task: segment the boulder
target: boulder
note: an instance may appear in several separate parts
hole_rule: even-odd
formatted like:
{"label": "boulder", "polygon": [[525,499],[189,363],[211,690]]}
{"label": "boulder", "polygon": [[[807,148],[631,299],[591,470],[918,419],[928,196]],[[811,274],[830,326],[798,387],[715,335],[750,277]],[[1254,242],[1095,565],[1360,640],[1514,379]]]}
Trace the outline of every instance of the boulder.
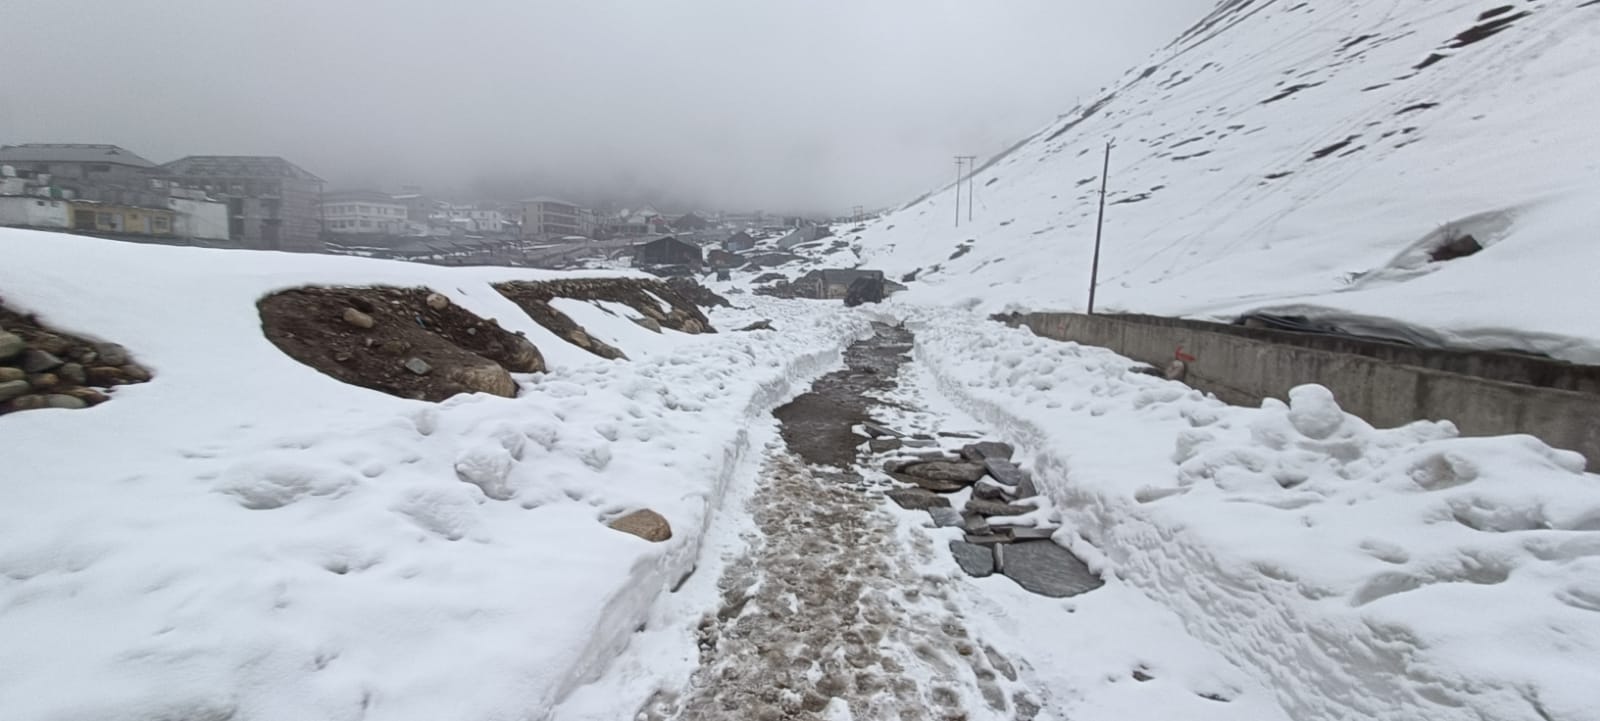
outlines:
{"label": "boulder", "polygon": [[428,363],[422,359],[417,357],[413,357],[403,362],[403,367],[410,372],[416,375],[427,375],[432,371],[432,367]]}
{"label": "boulder", "polygon": [[632,318],[636,324],[653,332],[661,333],[662,329],[660,323],[655,319],[647,317]]}
{"label": "boulder", "polygon": [[935,508],[950,508],[950,503],[948,499],[925,489],[917,488],[895,489],[884,493],[887,497],[901,507],[910,510],[927,510]]}
{"label": "boulder", "polygon": [[1033,511],[1033,507],[1010,504],[1004,502],[972,498],[966,503],[965,508],[967,512],[981,515],[987,517],[996,517],[1019,516]]}
{"label": "boulder", "polygon": [[1008,500],[1010,495],[1014,491],[1009,487],[1000,485],[991,479],[983,479],[973,486],[973,498],[985,500],[1002,501]]}
{"label": "boulder", "polygon": [[5,402],[31,392],[31,386],[26,380],[9,380],[0,383],[0,402]]}
{"label": "boulder", "polygon": [[24,372],[31,374],[41,373],[59,367],[63,362],[60,358],[49,352],[37,349],[29,349],[22,352],[20,366]]}
{"label": "boulder", "polygon": [[74,363],[64,363],[61,367],[57,369],[56,373],[63,382],[76,386],[81,386],[87,383],[87,374],[83,364],[72,362]]}
{"label": "boulder", "polygon": [[109,366],[121,366],[131,362],[125,347],[115,343],[97,343],[94,347],[98,363]]}
{"label": "boulder", "polygon": [[548,369],[542,354],[534,344],[524,336],[517,334],[511,334],[506,341],[511,345],[502,364],[507,371],[523,373],[541,373]]}
{"label": "boulder", "polygon": [[27,376],[27,381],[31,387],[37,390],[50,389],[60,384],[60,379],[55,373],[38,373]]}
{"label": "boulder", "polygon": [[37,408],[78,409],[86,407],[87,403],[83,400],[66,394],[50,394],[29,396],[18,399],[19,401],[37,399],[36,404],[32,407]]}
{"label": "boulder", "polygon": [[1012,487],[1017,487],[1022,483],[1026,475],[1022,470],[1009,460],[993,459],[986,459],[983,463],[986,471],[997,483]]}
{"label": "boulder", "polygon": [[450,368],[445,374],[446,380],[461,386],[471,392],[480,392],[508,398],[516,397],[518,388],[515,382],[504,368],[498,364],[491,362],[478,366]]}
{"label": "boulder", "polygon": [[128,363],[121,366],[120,369],[129,382],[144,382],[149,381],[152,377],[151,373],[140,365],[132,363]]}
{"label": "boulder", "polygon": [[21,354],[27,347],[26,343],[17,335],[7,332],[0,332],[0,361],[8,360]]}
{"label": "boulder", "polygon": [[986,441],[964,446],[960,452],[963,458],[976,462],[983,462],[989,459],[1009,460],[1015,451],[1011,445],[998,442]]}
{"label": "boulder", "polygon": [[1078,595],[1102,586],[1105,582],[1090,570],[1084,562],[1066,549],[1050,541],[1040,540],[1014,543],[997,550],[999,571],[1033,593],[1056,598]]}
{"label": "boulder", "polygon": [[24,380],[27,374],[20,369],[7,366],[0,366],[0,382],[9,382],[13,381]]}
{"label": "boulder", "polygon": [[741,331],[773,330],[770,320],[760,320],[738,330]]}
{"label": "boulder", "polygon": [[902,441],[894,438],[875,438],[868,441],[869,449],[875,453],[885,453],[897,450],[902,447]]}
{"label": "boulder", "polygon": [[863,428],[868,435],[874,438],[885,437],[890,437],[903,438],[904,434],[894,430],[878,424],[870,422],[863,422]]}
{"label": "boulder", "polygon": [[990,576],[997,570],[993,550],[989,547],[956,540],[952,540],[949,545],[952,554],[958,564],[968,575],[979,578]]}
{"label": "boulder", "polygon": [[944,461],[918,462],[905,467],[900,472],[911,476],[938,481],[946,481],[967,484],[975,483],[987,473],[981,464]]}
{"label": "boulder", "polygon": [[346,308],[343,313],[342,318],[345,323],[360,329],[372,329],[375,325],[375,320],[368,314],[354,308]]}
{"label": "boulder", "polygon": [[628,514],[612,521],[607,525],[613,529],[636,536],[650,542],[662,542],[670,539],[672,535],[670,525],[667,520],[654,510],[642,509]]}
{"label": "boulder", "polygon": [[929,479],[897,473],[889,474],[897,480],[937,493],[954,493],[966,488],[968,484],[962,483]]}
{"label": "boulder", "polygon": [[446,297],[441,294],[435,293],[430,293],[425,300],[428,307],[437,311],[441,311],[451,306],[451,301]]}
{"label": "boulder", "polygon": [[61,394],[70,396],[83,401],[88,405],[92,406],[109,400],[108,396],[101,392],[92,388],[78,387],[60,389]]}
{"label": "boulder", "polygon": [[904,440],[905,447],[912,448],[934,448],[939,446],[937,440],[921,438],[909,438]]}
{"label": "boulder", "polygon": [[958,528],[962,526],[964,519],[960,512],[947,506],[945,507],[936,507],[927,509],[936,527],[943,528]]}
{"label": "boulder", "polygon": [[104,387],[127,383],[130,379],[119,367],[107,366],[91,366],[86,372],[88,385]]}

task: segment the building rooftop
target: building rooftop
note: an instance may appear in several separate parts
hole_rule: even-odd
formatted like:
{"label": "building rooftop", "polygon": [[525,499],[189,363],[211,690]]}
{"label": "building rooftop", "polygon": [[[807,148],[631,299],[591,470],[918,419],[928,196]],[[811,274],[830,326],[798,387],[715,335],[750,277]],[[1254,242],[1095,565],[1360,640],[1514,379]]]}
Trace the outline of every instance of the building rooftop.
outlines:
{"label": "building rooftop", "polygon": [[355,202],[360,201],[399,204],[396,198],[380,191],[372,190],[340,190],[325,192],[322,197],[324,203],[347,201]]}
{"label": "building rooftop", "polygon": [[272,156],[187,156],[161,166],[171,174],[181,176],[231,178],[244,177],[267,178],[290,178],[315,182],[323,182],[321,178],[280,157]]}
{"label": "building rooftop", "polygon": [[43,163],[57,162],[66,163],[98,163],[117,164],[141,168],[157,168],[156,164],[132,152],[115,145],[104,144],[38,143],[0,146],[0,163],[26,162]]}

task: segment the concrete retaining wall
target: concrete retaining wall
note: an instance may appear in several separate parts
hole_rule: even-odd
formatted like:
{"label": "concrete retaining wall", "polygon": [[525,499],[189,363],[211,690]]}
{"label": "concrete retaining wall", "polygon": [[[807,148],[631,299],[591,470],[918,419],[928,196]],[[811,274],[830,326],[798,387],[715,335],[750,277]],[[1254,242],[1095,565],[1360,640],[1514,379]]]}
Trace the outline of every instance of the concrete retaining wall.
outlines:
{"label": "concrete retaining wall", "polygon": [[[1344,409],[1380,427],[1393,427],[1417,420],[1451,420],[1465,435],[1480,436],[1522,433],[1536,436],[1553,446],[1584,453],[1590,471],[1600,472],[1600,395],[1560,388],[1540,387],[1425,367],[1422,363],[1456,363],[1448,357],[1428,361],[1429,353],[1447,357],[1454,354],[1402,347],[1419,365],[1345,351],[1342,345],[1350,339],[1321,338],[1332,349],[1317,348],[1319,336],[1258,330],[1246,334],[1199,322],[1129,316],[1091,316],[1061,313],[1038,313],[1012,317],[1015,323],[1027,326],[1040,336],[1109,348],[1122,355],[1163,369],[1180,350],[1189,356],[1187,383],[1236,405],[1257,405],[1264,397],[1286,398],[1289,388],[1315,382],[1332,389]],[[1542,370],[1518,371],[1513,361],[1495,361],[1507,365],[1506,377]],[[1296,337],[1293,344],[1269,339],[1275,333]],[[1581,367],[1575,367],[1580,380],[1588,377]],[[1529,364],[1548,363],[1531,357]]]}

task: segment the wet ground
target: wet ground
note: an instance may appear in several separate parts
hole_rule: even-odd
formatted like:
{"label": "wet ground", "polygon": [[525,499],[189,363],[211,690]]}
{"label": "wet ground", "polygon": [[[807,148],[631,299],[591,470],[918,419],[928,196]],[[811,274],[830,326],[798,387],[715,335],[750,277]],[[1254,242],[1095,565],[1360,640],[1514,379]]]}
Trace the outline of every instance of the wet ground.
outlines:
{"label": "wet ground", "polygon": [[956,597],[958,578],[924,571],[938,549],[924,533],[904,533],[879,494],[863,492],[864,482],[852,469],[862,438],[851,431],[877,403],[869,396],[893,389],[899,366],[907,360],[912,336],[901,328],[878,327],[878,335],[848,349],[847,368],[817,381],[812,390],[776,412],[788,450],[769,455],[750,509],[758,529],[747,539],[752,549],[728,568],[719,583],[723,604],[700,627],[700,667],[685,691],[657,694],[640,713],[642,719],[770,721],[780,719],[1031,720],[1040,714],[1040,697],[1019,678],[1019,665],[969,632]]}

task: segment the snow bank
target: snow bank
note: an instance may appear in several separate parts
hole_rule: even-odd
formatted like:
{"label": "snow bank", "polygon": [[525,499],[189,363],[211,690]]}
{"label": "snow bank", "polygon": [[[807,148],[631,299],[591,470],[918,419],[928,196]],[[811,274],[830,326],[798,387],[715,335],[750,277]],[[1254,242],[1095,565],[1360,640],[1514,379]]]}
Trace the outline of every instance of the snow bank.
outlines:
{"label": "snow bank", "polygon": [[[1600,259],[1600,174],[1600,136],[1591,130],[1600,98],[1593,90],[1600,61],[1600,5],[1579,0],[1543,0],[1513,5],[1460,1],[1316,0],[1309,2],[1226,2],[1208,21],[975,175],[975,221],[952,228],[951,186],[869,225],[862,238],[866,264],[899,275],[921,269],[908,297],[934,303],[972,302],[985,310],[1080,310],[1086,302],[1104,144],[1115,138],[1097,304],[1102,309],[1214,318],[1258,309],[1300,313],[1340,321],[1360,330],[1473,348],[1512,348],[1545,353],[1576,362],[1600,363],[1600,326],[1590,311],[1600,300],[1588,274]],[[1444,263],[1409,263],[1402,252],[1450,234],[1472,234],[1485,249]]]}
{"label": "snow bank", "polygon": [[[572,689],[592,678],[620,650],[659,594],[692,567],[711,508],[749,447],[743,425],[837,362],[841,347],[866,330],[863,320],[798,303],[753,298],[751,311],[719,311],[713,321],[729,327],[767,316],[783,333],[684,336],[666,330],[653,348],[630,347],[631,363],[550,351],[565,346],[488,286],[500,280],[565,277],[556,273],[499,268],[446,268],[349,258],[142,246],[0,228],[0,285],[6,302],[66,329],[121,342],[157,374],[153,382],[118,390],[111,402],[85,411],[29,411],[0,418],[0,705],[7,719],[156,718],[476,719],[541,717]],[[262,337],[254,302],[265,293],[306,284],[371,284],[425,285],[535,341],[553,364],[548,374],[518,375],[521,397],[459,396],[439,405],[410,401],[340,383],[286,357]],[[661,512],[674,527],[672,540],[656,545],[605,528],[601,521],[643,506]]]}
{"label": "snow bank", "polygon": [[1133,363],[1102,349],[1046,340],[957,313],[910,311],[918,332],[916,354],[954,401],[1016,442],[1071,526],[1109,571],[1180,613],[1189,631],[1276,689],[1283,707],[1295,718],[1439,719],[1580,721],[1600,706],[1593,673],[1600,659],[1600,477],[1582,473],[1583,459],[1527,436],[1461,439],[1449,422],[1423,422],[1381,431],[1344,412],[1319,385],[1296,388],[1287,404],[1269,400],[1260,408],[1229,407],[1182,385],[1128,372]]}

